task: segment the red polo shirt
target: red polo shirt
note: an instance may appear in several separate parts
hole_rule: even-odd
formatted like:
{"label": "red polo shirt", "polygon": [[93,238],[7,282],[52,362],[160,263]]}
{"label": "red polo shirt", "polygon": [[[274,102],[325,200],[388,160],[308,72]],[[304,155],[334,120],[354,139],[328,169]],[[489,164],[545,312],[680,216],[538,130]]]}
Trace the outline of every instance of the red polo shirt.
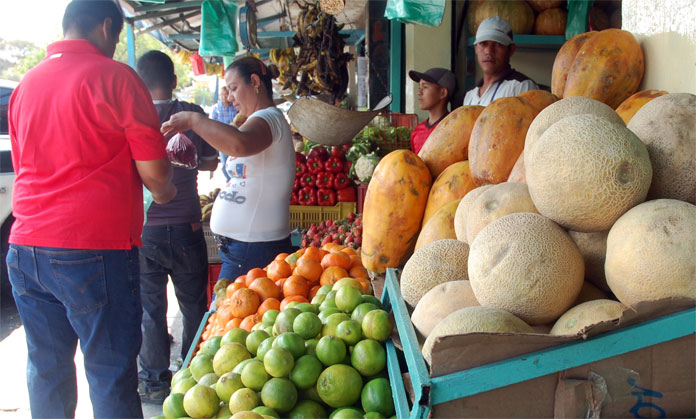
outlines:
{"label": "red polo shirt", "polygon": [[148,91],[138,75],[130,67],[106,57],[101,51],[86,40],[65,40],[48,45],[46,58],[26,74],[12,95],[8,110],[13,163],[16,174],[12,199],[13,213],[15,218],[10,237],[11,244],[80,249],[130,249],[133,245],[140,246],[143,221],[143,197],[142,182],[136,170],[134,160],[147,161],[165,157],[165,142],[159,130],[159,119]]}
{"label": "red polo shirt", "polygon": [[431,133],[439,123],[449,113],[445,113],[441,118],[431,125],[427,122],[429,122],[427,118],[422,122],[417,125],[411,133],[411,149],[414,153],[418,154],[421,149],[424,145],[428,138]]}

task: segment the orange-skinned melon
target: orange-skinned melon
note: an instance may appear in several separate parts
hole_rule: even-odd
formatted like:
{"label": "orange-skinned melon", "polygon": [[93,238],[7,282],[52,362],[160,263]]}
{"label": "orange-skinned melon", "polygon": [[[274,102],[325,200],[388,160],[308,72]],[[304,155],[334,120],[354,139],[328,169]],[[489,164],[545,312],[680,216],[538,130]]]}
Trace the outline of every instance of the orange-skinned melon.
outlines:
{"label": "orange-skinned melon", "polygon": [[637,92],[629,97],[620,104],[616,111],[625,123],[628,124],[637,111],[644,105],[655,98],[662,96],[669,92],[654,89],[650,89]]}
{"label": "orange-skinned melon", "polygon": [[423,220],[423,225],[442,207],[451,201],[460,199],[476,186],[471,178],[468,161],[462,161],[451,165],[436,178],[430,190]]}
{"label": "orange-skinned melon", "polygon": [[555,58],[552,70],[551,92],[559,98],[563,98],[567,79],[568,73],[572,66],[578,52],[586,41],[593,36],[597,32],[584,32],[573,37],[564,43],[557,54]]}

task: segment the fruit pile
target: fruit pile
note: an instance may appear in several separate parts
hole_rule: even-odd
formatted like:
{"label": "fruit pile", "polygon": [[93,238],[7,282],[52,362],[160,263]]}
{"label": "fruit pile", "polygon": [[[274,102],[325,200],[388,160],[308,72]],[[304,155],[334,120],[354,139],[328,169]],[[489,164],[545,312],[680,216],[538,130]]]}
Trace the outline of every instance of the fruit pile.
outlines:
{"label": "fruit pile", "polygon": [[212,208],[214,203],[217,196],[220,191],[220,188],[216,188],[207,194],[203,194],[199,195],[199,201],[201,208],[202,216],[200,221],[204,222],[210,221],[210,217],[212,212]]}
{"label": "fruit pile", "polygon": [[355,202],[357,198],[355,186],[348,176],[352,163],[345,158],[345,151],[349,147],[333,146],[330,151],[320,145],[313,147],[307,156],[296,151],[296,170],[293,191],[291,197],[290,205],[307,205],[332,206],[339,202]]}
{"label": "fruit pile", "polygon": [[[189,365],[175,374],[172,380],[172,391],[163,404],[163,414],[168,418],[187,416],[194,418],[213,417],[222,418],[246,412],[243,417],[287,417],[296,418],[341,417],[388,417],[394,414],[392,395],[386,371],[386,353],[383,343],[390,338],[393,326],[387,312],[383,310],[378,299],[365,293],[365,284],[357,278],[345,277],[322,285],[315,292],[311,302],[299,300],[291,301],[281,309],[268,309],[250,330],[232,327],[223,334],[210,337],[200,345],[200,349]],[[301,256],[311,258],[321,249],[315,249]]]}
{"label": "fruit pile", "polygon": [[350,213],[347,217],[337,221],[329,220],[323,221],[318,224],[312,224],[308,230],[302,236],[301,246],[306,247],[310,246],[319,247],[329,243],[344,245],[356,249],[360,248],[362,241],[362,218],[361,214]]}

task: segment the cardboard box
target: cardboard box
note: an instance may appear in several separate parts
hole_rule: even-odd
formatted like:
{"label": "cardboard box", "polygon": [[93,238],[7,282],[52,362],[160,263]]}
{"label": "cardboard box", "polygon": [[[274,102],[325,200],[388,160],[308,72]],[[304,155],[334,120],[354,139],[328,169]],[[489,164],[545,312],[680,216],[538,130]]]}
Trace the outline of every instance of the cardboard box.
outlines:
{"label": "cardboard box", "polygon": [[[448,402],[432,406],[431,417],[592,417],[696,417],[696,335],[692,334],[681,338],[650,346],[621,355]],[[587,328],[579,336],[563,337],[534,334],[500,334],[478,333],[448,336],[438,339],[434,344],[430,377],[437,377],[595,336],[604,332],[620,329],[694,307],[694,299],[666,299],[640,303],[624,312],[618,321],[600,323]]]}

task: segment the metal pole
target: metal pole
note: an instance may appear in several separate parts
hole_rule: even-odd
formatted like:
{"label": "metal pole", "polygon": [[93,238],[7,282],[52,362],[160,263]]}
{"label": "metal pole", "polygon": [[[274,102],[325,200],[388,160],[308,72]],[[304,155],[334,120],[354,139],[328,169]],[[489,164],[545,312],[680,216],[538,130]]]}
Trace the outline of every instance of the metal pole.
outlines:
{"label": "metal pole", "polygon": [[127,47],[128,65],[134,69],[136,68],[135,47],[135,43],[133,25],[132,23],[128,22],[126,26],[127,34]]}

